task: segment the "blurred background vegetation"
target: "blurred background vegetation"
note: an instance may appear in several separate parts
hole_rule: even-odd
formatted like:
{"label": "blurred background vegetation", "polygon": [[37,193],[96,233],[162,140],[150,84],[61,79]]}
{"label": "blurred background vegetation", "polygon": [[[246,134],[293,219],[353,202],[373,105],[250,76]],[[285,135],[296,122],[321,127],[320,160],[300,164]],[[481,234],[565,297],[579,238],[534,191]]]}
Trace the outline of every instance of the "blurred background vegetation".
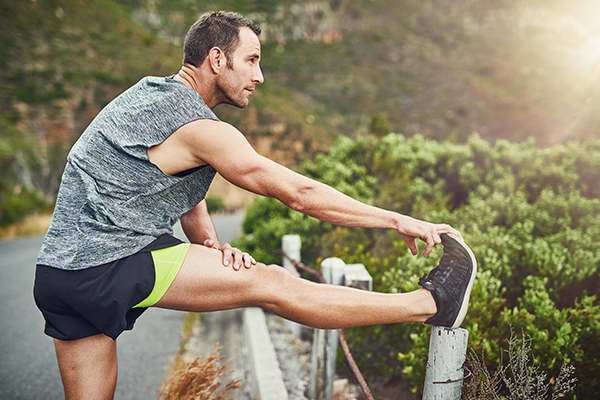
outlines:
{"label": "blurred background vegetation", "polygon": [[[384,0],[221,0],[0,0],[0,228],[11,226],[30,214],[51,212],[69,148],[101,108],[122,91],[146,75],[166,76],[178,72],[184,33],[203,11],[221,9],[241,12],[262,26],[263,70],[266,79],[244,111],[224,106],[215,110],[220,117],[238,127],[260,153],[364,201],[429,220],[450,223],[461,229],[482,265],[466,324],[473,349],[484,351],[492,369],[513,326],[534,337],[534,354],[552,379],[565,359],[578,368],[577,400],[600,397],[598,336],[600,332],[598,304],[600,252],[596,239],[600,233],[600,112],[600,7],[596,0]],[[363,262],[376,278],[376,291],[406,291],[416,287],[416,278],[431,267],[426,259],[411,256],[393,233],[331,226],[294,213],[271,199],[257,199],[248,209],[241,244],[262,261],[281,262],[272,254],[284,233],[302,234],[305,261],[316,266],[321,258],[336,254],[348,262]],[[421,389],[427,340],[426,327],[412,324],[352,329],[349,339],[371,379],[406,379],[416,392]],[[249,204],[217,183],[209,201],[216,212]]]}
{"label": "blurred background vegetation", "polygon": [[[367,203],[391,209],[433,222],[450,224],[460,230],[479,261],[479,273],[471,297],[469,312],[462,326],[469,331],[469,345],[479,355],[483,354],[490,370],[495,371],[513,330],[532,339],[532,356],[551,383],[557,381],[563,363],[574,365],[578,382],[575,393],[577,399],[596,399],[600,393],[600,348],[597,338],[600,333],[600,242],[596,239],[600,233],[600,191],[597,174],[600,169],[600,140],[596,139],[541,148],[533,140],[517,143],[501,139],[493,145],[474,133],[464,145],[448,140],[440,142],[415,135],[410,138],[395,134],[385,136],[353,139],[341,137],[332,148],[301,167],[302,172]],[[283,234],[299,234],[302,239],[303,261],[317,268],[324,257],[338,256],[347,263],[363,263],[373,277],[375,291],[398,293],[417,290],[419,277],[434,267],[443,253],[437,246],[428,258],[413,255],[394,231],[349,228],[332,226],[289,209],[276,200],[261,197],[248,209],[243,227],[245,233],[237,243],[259,259],[281,264],[281,256],[272,251],[279,248]],[[430,327],[419,323],[353,328],[346,331],[350,347],[369,380],[384,377],[389,381],[407,379],[415,392],[422,390],[428,350]]]}

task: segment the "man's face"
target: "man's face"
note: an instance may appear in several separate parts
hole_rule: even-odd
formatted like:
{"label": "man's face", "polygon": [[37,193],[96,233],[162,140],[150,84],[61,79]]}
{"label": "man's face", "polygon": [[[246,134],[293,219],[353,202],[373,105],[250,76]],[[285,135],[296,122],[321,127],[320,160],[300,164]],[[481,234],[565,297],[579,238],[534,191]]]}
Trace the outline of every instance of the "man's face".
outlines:
{"label": "man's face", "polygon": [[247,106],[249,101],[249,97],[254,90],[256,85],[263,82],[264,80],[259,64],[260,58],[260,41],[254,32],[248,28],[244,27],[240,29],[239,36],[240,40],[238,46],[232,54],[233,68],[225,67],[222,73],[218,78],[216,84],[218,89],[221,94],[221,103],[229,104],[239,108],[243,108]]}

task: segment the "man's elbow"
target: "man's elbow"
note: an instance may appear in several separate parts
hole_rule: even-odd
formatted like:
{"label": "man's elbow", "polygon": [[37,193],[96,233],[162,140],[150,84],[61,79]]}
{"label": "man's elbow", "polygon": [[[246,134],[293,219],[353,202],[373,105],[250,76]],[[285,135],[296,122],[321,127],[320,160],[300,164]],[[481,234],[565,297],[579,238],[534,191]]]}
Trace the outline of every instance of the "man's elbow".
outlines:
{"label": "man's elbow", "polygon": [[300,188],[296,188],[293,192],[284,203],[289,207],[295,211],[303,213],[310,213],[312,201],[314,196],[314,189],[307,187]]}
{"label": "man's elbow", "polygon": [[303,213],[305,212],[306,208],[302,201],[298,200],[292,200],[294,201],[287,202],[286,205],[293,210],[296,211]]}

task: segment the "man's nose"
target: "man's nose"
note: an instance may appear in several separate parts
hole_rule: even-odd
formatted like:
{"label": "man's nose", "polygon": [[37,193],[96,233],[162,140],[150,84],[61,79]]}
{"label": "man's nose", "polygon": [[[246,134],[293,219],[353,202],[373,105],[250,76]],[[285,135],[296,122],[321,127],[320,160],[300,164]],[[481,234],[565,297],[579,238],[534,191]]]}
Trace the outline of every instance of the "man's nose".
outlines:
{"label": "man's nose", "polygon": [[262,73],[261,69],[258,65],[254,74],[253,79],[252,79],[254,83],[260,84],[264,82],[264,77]]}

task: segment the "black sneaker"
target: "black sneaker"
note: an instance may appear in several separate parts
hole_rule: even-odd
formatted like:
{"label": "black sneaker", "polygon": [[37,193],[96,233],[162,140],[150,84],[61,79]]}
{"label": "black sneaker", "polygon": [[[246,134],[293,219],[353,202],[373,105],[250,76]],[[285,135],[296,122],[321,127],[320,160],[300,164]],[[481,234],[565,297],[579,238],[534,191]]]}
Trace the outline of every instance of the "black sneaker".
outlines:
{"label": "black sneaker", "polygon": [[444,248],[444,253],[437,267],[432,270],[427,277],[426,273],[419,281],[420,285],[431,292],[437,307],[437,314],[425,321],[427,324],[455,329],[459,327],[463,321],[467,312],[470,294],[475,279],[477,268],[476,260],[470,248],[459,238],[451,234],[439,234]]}

